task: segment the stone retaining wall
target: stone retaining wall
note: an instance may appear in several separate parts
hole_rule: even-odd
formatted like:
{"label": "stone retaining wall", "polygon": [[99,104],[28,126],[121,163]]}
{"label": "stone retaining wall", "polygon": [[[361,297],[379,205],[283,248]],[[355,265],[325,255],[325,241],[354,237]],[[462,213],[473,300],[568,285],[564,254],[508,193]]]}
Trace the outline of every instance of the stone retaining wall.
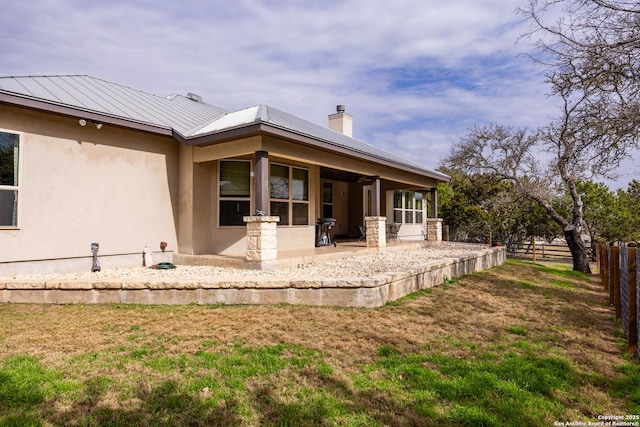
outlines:
{"label": "stone retaining wall", "polygon": [[114,280],[89,282],[83,281],[31,282],[8,280],[0,281],[0,303],[68,304],[72,303],[173,304],[277,304],[281,303],[329,306],[378,307],[417,291],[442,284],[446,278],[455,278],[503,264],[506,260],[505,247],[483,249],[458,258],[445,259],[397,271],[384,273],[365,278],[330,278],[318,280],[271,278],[232,280],[153,280],[135,282]]}

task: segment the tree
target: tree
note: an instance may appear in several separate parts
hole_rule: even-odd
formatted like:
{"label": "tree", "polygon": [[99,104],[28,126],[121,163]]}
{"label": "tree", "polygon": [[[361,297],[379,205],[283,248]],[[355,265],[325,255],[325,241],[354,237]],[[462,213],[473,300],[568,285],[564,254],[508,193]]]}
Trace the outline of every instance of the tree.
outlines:
{"label": "tree", "polygon": [[494,241],[500,241],[509,248],[533,235],[542,236],[550,240],[561,234],[556,224],[549,220],[548,215],[536,204],[524,198],[513,199],[510,195],[511,184],[488,175],[467,175],[459,171],[441,168],[441,171],[451,176],[451,181],[447,184],[440,184],[438,189],[439,213],[451,230],[451,235],[454,240],[487,241],[490,232]]}
{"label": "tree", "polygon": [[619,216],[618,221],[621,229],[617,237],[617,240],[628,242],[633,241],[637,242],[640,241],[640,182],[633,180],[629,183],[627,191],[620,189],[617,193],[617,201],[618,207],[617,211]]}
{"label": "tree", "polygon": [[619,202],[619,194],[613,193],[604,183],[595,183],[591,181],[587,181],[578,184],[577,188],[584,203],[585,208],[584,216],[586,231],[590,236],[592,248],[593,250],[597,241],[609,243],[616,240],[619,240],[621,235],[625,234],[624,227],[625,229],[629,222],[624,219],[626,210]]}
{"label": "tree", "polygon": [[610,244],[636,241],[640,240],[640,201],[640,183],[634,179],[629,185],[627,190],[619,189],[615,192],[610,190],[605,184],[588,181],[578,185],[578,190],[581,194],[585,209],[584,217],[587,231],[591,237],[592,243],[599,242]]}
{"label": "tree", "polygon": [[638,126],[640,113],[640,4],[635,0],[529,0],[528,5],[518,10],[532,24],[531,31],[524,35],[535,39],[537,49],[532,58],[548,67],[547,78],[566,95],[575,95],[586,98],[581,107],[595,127],[599,126],[617,128],[620,133],[625,133]]}
{"label": "tree", "polygon": [[[640,4],[628,0],[529,0],[528,6],[519,10],[533,25],[527,36],[538,37],[535,60],[547,66],[546,77],[551,86],[551,95],[559,97],[561,109],[556,120],[534,132],[495,125],[474,129],[454,147],[444,164],[471,173],[488,173],[513,184],[514,195],[527,198],[539,204],[561,228],[572,254],[574,271],[590,272],[587,251],[582,239],[584,217],[582,196],[578,190],[579,183],[596,178],[615,178],[620,162],[638,148],[640,123]],[[571,197],[571,210],[564,214],[554,207],[552,201],[564,192]],[[560,16],[549,23],[547,17]],[[546,162],[541,160],[546,154]]]}
{"label": "tree", "polygon": [[[493,124],[485,127],[476,127],[451,148],[450,154],[443,162],[444,166],[470,174],[488,174],[512,184],[512,197],[517,198],[523,197],[539,204],[560,227],[572,254],[574,270],[590,273],[588,252],[582,239],[584,221],[583,212],[583,205],[577,184],[599,168],[588,168],[591,156],[597,151],[594,147],[603,142],[599,140],[583,140],[570,116],[571,110],[565,103],[565,115],[549,126],[536,132]],[[562,196],[563,190],[570,194],[572,205],[570,211],[565,214],[554,206],[554,200]],[[541,161],[542,153],[546,153],[548,160],[547,164]]]}
{"label": "tree", "polygon": [[455,240],[476,241],[486,241],[490,230],[488,213],[482,206],[483,201],[495,195],[495,181],[479,175],[475,176],[468,176],[452,170],[442,170],[451,176],[450,184],[440,184],[438,190],[438,199],[439,205],[438,210],[446,225],[450,226],[451,238]]}
{"label": "tree", "polygon": [[[567,152],[580,153],[571,167],[582,169],[591,168],[591,173],[582,175],[614,179],[618,177],[618,166],[622,160],[629,157],[638,147],[640,124],[640,3],[634,0],[528,0],[528,6],[519,10],[532,25],[531,31],[525,35],[536,39],[536,50],[532,58],[547,67],[546,77],[551,86],[551,95],[558,96],[563,103],[564,110],[560,119],[551,126],[550,138],[555,139],[559,148],[568,141],[576,146]],[[576,132],[567,138],[566,132]],[[582,153],[583,148],[590,152]]]}

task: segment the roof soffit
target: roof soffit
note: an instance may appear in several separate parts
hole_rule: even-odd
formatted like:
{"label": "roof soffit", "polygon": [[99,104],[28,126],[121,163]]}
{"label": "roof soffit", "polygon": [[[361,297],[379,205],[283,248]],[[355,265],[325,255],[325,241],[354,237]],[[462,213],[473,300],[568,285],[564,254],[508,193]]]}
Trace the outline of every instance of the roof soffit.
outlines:
{"label": "roof soffit", "polygon": [[332,152],[359,160],[387,166],[405,172],[413,173],[441,181],[449,181],[450,177],[437,171],[426,170],[420,167],[397,161],[370,153],[356,150],[336,143],[298,132],[269,123],[253,123],[225,130],[220,132],[212,133],[195,138],[189,138],[179,137],[185,145],[198,146],[207,146],[261,134],[283,139],[298,144]]}

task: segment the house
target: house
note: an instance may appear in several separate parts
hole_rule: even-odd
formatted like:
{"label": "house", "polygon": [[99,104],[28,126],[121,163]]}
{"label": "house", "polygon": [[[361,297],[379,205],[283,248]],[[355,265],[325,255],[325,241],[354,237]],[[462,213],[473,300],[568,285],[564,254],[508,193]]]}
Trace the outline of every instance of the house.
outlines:
{"label": "house", "polygon": [[350,235],[366,224],[368,246],[379,247],[385,245],[385,223],[401,223],[401,240],[440,240],[441,228],[436,209],[436,185],[449,177],[352,138],[352,117],[339,105],[336,113],[330,115],[328,129],[267,105],[259,105],[231,112],[204,102],[200,96],[192,94],[161,97],[86,75],[50,76],[0,77],[0,275],[91,269],[94,251],[103,267],[142,265],[144,247],[148,245],[155,261],[178,261],[186,256],[210,254],[245,257],[260,269],[276,258],[278,251],[312,248],[317,244],[317,218],[335,218],[334,235]]}

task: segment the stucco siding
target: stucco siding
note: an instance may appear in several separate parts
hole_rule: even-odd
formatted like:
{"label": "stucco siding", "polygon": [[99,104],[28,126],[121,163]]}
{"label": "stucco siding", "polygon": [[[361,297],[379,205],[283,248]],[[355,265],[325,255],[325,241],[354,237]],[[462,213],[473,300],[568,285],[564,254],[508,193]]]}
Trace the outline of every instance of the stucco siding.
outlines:
{"label": "stucco siding", "polygon": [[314,248],[315,238],[315,225],[307,227],[303,226],[289,227],[278,227],[277,231],[278,245],[278,250],[288,250],[310,248]]}
{"label": "stucco siding", "polygon": [[400,228],[398,235],[400,239],[405,240],[424,240],[425,236],[423,235],[424,231],[424,224],[403,224]]}
{"label": "stucco siding", "polygon": [[86,126],[80,126],[77,119],[65,118],[2,106],[0,110],[0,128],[23,132],[21,152],[22,164],[19,204],[20,228],[13,230],[0,230],[0,269],[3,262],[59,259],[91,256],[90,246],[93,241],[100,244],[99,255],[141,254],[146,243],[153,251],[160,251],[160,241],[168,242],[168,251],[177,251],[177,144],[174,140],[105,125],[99,130],[89,121]]}

